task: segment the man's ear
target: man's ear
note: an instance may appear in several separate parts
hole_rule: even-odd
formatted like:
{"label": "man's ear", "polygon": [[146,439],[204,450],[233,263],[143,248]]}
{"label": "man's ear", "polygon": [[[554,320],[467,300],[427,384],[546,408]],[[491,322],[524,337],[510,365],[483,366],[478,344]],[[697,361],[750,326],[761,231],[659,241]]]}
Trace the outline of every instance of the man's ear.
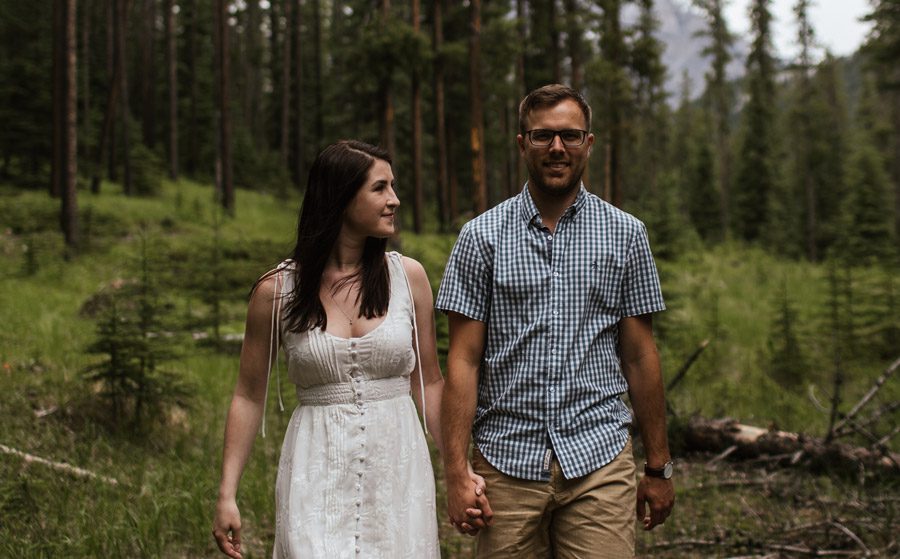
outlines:
{"label": "man's ear", "polygon": [[520,154],[524,154],[525,150],[525,139],[523,135],[519,133],[516,137],[516,139],[519,149]]}

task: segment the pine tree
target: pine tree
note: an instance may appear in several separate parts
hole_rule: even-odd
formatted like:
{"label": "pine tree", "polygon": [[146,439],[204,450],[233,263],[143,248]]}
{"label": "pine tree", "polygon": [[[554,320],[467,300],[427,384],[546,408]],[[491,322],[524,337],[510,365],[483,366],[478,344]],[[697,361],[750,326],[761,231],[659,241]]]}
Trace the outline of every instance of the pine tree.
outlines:
{"label": "pine tree", "polygon": [[621,23],[621,12],[622,0],[598,0],[602,13],[600,22],[599,57],[593,61],[589,76],[590,90],[597,92],[592,95],[598,129],[604,132],[595,149],[603,154],[604,176],[603,198],[614,205],[621,206],[624,198],[622,177],[623,152],[629,120],[633,111],[633,95],[628,66],[629,53]]}
{"label": "pine tree", "polygon": [[628,164],[625,175],[629,186],[628,199],[640,203],[660,195],[657,180],[662,169],[669,136],[669,111],[666,102],[667,93],[665,89],[666,69],[661,59],[664,46],[656,36],[659,24],[654,13],[654,0],[639,0],[640,14],[636,27],[631,31],[634,37],[630,46],[630,65],[634,83],[634,102],[635,114],[633,132],[633,140],[628,147]]}
{"label": "pine tree", "polygon": [[795,390],[803,385],[809,371],[809,366],[796,329],[799,322],[796,310],[793,306],[788,291],[786,282],[783,282],[776,301],[777,313],[772,325],[769,341],[769,350],[770,356],[769,375],[780,385],[785,388]]}
{"label": "pine tree", "polygon": [[86,348],[86,353],[103,356],[102,360],[83,369],[84,380],[99,387],[98,395],[106,408],[108,426],[115,428],[126,428],[134,432],[147,432],[165,421],[165,412],[174,407],[188,408],[193,390],[178,374],[160,368],[162,364],[176,357],[173,340],[165,336],[167,329],[166,306],[161,300],[154,276],[146,238],[142,236],[142,245],[139,280],[125,285],[108,295],[104,312],[97,325],[97,339]]}
{"label": "pine tree", "polygon": [[776,181],[775,158],[777,142],[775,131],[776,114],[775,67],[771,51],[771,14],[769,10],[770,0],[753,0],[750,11],[754,37],[751,50],[747,60],[747,80],[748,100],[742,112],[742,140],[739,152],[738,169],[735,182],[735,229],[739,237],[747,241],[757,241],[768,226],[778,226],[770,223],[768,213],[770,196]]}
{"label": "pine tree", "polygon": [[732,172],[731,149],[731,119],[734,94],[727,75],[727,67],[732,58],[731,51],[734,41],[723,12],[727,0],[694,0],[694,4],[703,10],[706,17],[708,29],[703,33],[710,41],[703,51],[703,55],[711,56],[711,67],[706,76],[706,86],[705,95],[713,120],[712,130],[715,140],[716,181],[718,193],[719,222],[721,226],[719,236],[722,240],[729,235],[732,224]]}
{"label": "pine tree", "polygon": [[868,58],[868,65],[878,78],[878,86],[886,98],[887,116],[891,124],[892,133],[888,142],[879,146],[883,151],[885,158],[890,164],[890,174],[893,185],[893,224],[894,234],[900,237],[900,65],[896,64],[900,56],[900,6],[896,0],[871,0],[872,10],[865,19],[874,24],[863,50]]}

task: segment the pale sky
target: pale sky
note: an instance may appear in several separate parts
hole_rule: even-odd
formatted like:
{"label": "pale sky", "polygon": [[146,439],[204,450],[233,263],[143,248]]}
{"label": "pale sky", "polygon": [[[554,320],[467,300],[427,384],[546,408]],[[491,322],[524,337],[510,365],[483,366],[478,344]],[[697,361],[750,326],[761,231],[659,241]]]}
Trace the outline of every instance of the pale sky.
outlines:
{"label": "pale sky", "polygon": [[[809,14],[818,44],[829,49],[835,55],[842,56],[852,54],[864,41],[870,26],[867,22],[862,22],[858,19],[872,10],[867,0],[813,0]],[[797,54],[796,38],[797,32],[793,10],[796,0],[773,0],[771,7],[772,15],[775,20],[773,26],[773,43],[780,58],[791,58]],[[742,35],[750,43],[748,8],[751,0],[732,0],[727,4],[726,13],[732,32]],[[815,58],[822,56],[820,51]]]}

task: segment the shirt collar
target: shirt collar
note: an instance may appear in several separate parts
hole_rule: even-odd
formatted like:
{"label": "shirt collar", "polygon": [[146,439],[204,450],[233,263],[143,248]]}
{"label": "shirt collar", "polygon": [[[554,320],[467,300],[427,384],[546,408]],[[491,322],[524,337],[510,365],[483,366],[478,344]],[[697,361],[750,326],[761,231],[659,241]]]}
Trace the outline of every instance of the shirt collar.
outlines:
{"label": "shirt collar", "polygon": [[[527,182],[519,196],[521,214],[526,223],[531,224],[538,223],[539,217],[539,211],[529,191]],[[574,217],[584,206],[587,199],[586,190],[582,182],[580,183],[578,193],[575,200],[571,206],[564,212],[563,216],[570,216]]]}

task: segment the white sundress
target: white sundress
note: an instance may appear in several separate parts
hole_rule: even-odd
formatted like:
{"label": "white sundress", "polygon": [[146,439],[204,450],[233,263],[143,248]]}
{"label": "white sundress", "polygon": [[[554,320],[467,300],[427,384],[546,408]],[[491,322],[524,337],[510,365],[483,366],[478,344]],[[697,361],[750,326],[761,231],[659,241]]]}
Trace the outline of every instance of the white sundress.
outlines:
{"label": "white sundress", "polygon": [[[440,558],[435,503],[435,484],[429,452],[410,392],[410,375],[416,363],[413,348],[413,315],[409,287],[398,253],[386,255],[390,277],[390,302],[384,321],[364,337],[338,338],[318,328],[299,334],[286,331],[282,322],[282,348],[286,352],[289,378],[296,386],[299,403],[294,411],[285,434],[276,481],[276,528],[274,554],[275,559]],[[281,272],[279,292],[288,294],[293,287],[290,273]]]}

